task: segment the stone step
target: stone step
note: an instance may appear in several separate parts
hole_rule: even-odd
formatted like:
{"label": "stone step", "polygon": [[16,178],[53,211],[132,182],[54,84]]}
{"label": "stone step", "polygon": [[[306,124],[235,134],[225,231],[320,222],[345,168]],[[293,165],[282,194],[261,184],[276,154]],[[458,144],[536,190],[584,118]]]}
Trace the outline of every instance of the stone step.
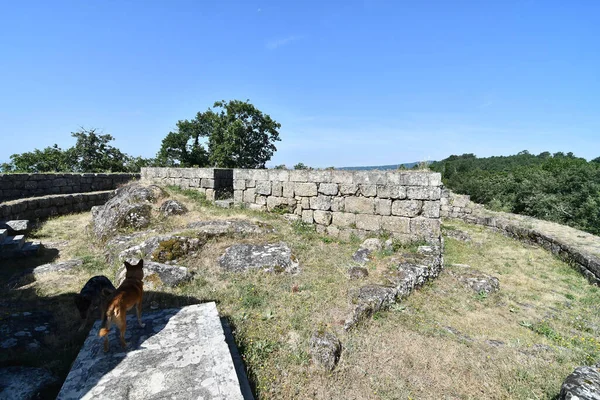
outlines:
{"label": "stone step", "polygon": [[101,321],[96,322],[73,364],[56,400],[86,399],[161,398],[220,400],[244,400],[240,383],[234,363],[214,301],[175,309],[169,309],[143,314],[144,327],[139,327],[133,314],[128,317],[125,339],[130,343],[126,349],[121,349],[114,326],[109,334],[110,348],[106,354],[102,348],[103,339],[97,336]]}
{"label": "stone step", "polygon": [[31,224],[30,224],[29,220],[9,220],[7,221],[0,221],[0,229],[5,229],[8,231],[8,235],[17,235],[24,234],[28,233],[31,228]]}
{"label": "stone step", "polygon": [[2,243],[4,241],[8,234],[8,230],[6,229],[0,229],[0,243]]}
{"label": "stone step", "polygon": [[27,242],[19,249],[5,250],[0,246],[0,259],[6,259],[26,257],[30,257],[35,256],[39,254],[42,245],[38,242]]}
{"label": "stone step", "polygon": [[25,236],[23,235],[18,235],[14,236],[9,236],[5,238],[0,247],[3,251],[12,251],[21,249],[25,242]]}

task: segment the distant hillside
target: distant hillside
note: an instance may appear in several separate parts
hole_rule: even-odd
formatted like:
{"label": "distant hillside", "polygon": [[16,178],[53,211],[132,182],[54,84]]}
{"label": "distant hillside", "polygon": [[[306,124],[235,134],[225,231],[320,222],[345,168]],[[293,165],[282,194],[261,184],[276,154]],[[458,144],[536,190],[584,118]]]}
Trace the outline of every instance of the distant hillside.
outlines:
{"label": "distant hillside", "polygon": [[411,162],[413,163],[408,163],[391,165],[369,166],[346,167],[335,168],[338,170],[394,170],[401,166],[399,165],[404,165],[405,168],[410,169],[419,164],[418,162]]}

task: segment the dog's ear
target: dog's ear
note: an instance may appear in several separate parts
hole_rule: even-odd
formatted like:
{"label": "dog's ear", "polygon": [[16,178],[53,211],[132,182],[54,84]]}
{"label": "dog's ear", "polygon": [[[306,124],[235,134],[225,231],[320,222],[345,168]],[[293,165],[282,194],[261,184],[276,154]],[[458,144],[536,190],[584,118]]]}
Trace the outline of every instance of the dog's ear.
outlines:
{"label": "dog's ear", "polygon": [[108,288],[103,288],[101,292],[102,296],[104,297],[108,297],[116,290]]}
{"label": "dog's ear", "polygon": [[140,259],[138,263],[137,262],[137,267],[138,267],[142,268],[143,266],[143,259]]}
{"label": "dog's ear", "polygon": [[127,270],[128,269],[133,266],[127,261],[124,261],[124,264]]}

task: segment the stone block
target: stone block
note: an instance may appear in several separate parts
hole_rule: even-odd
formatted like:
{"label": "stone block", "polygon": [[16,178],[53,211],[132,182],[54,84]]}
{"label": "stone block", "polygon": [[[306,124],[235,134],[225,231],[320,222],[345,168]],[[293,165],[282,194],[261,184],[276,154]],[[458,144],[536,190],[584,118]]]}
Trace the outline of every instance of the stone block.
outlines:
{"label": "stone block", "polygon": [[397,185],[384,184],[386,185],[377,185],[377,196],[380,198],[402,199],[406,198],[406,187]]}
{"label": "stone block", "polygon": [[425,238],[426,240],[439,238],[440,234],[440,229],[441,221],[438,219],[433,219],[421,217],[417,217],[410,220],[410,234],[416,236]]}
{"label": "stone block", "polygon": [[300,200],[301,208],[304,209],[310,209],[310,198],[308,197],[301,197]]}
{"label": "stone block", "polygon": [[371,184],[360,184],[359,186],[360,194],[365,197],[375,197],[377,194],[377,185]]}
{"label": "stone block", "polygon": [[296,183],[294,189],[295,195],[298,196],[317,196],[318,193],[317,188],[317,184],[312,182],[309,182],[305,183]]}
{"label": "stone block", "polygon": [[441,189],[438,187],[407,187],[407,199],[424,200],[439,200],[441,195]]}
{"label": "stone block", "polygon": [[256,198],[256,196],[254,188],[247,188],[243,193],[243,199],[244,203],[254,203]]}
{"label": "stone block", "polygon": [[355,171],[353,177],[353,183],[360,184],[383,184],[387,182],[387,179],[385,171],[380,171],[375,170],[371,171]]}
{"label": "stone block", "polygon": [[255,188],[256,186],[256,181],[252,179],[250,179],[245,181],[247,189],[248,188]]}
{"label": "stone block", "polygon": [[392,202],[392,207],[391,211],[392,215],[406,217],[414,217],[420,215],[422,208],[422,201],[418,200],[396,200]]}
{"label": "stone block", "polygon": [[303,210],[302,213],[302,221],[306,223],[311,223],[311,225],[314,221],[314,214],[313,210]]}
{"label": "stone block", "polygon": [[406,172],[401,175],[401,184],[412,186],[429,186],[429,175],[432,173],[426,172]]}
{"label": "stone block", "polygon": [[381,228],[386,231],[406,234],[410,234],[410,218],[405,217],[389,216],[381,216]]}
{"label": "stone block", "polygon": [[441,205],[439,200],[437,201],[427,201],[423,202],[422,216],[429,218],[438,218],[440,217],[440,213]]}
{"label": "stone block", "polygon": [[205,193],[207,201],[214,201],[215,199],[215,190],[210,188],[207,188]]}
{"label": "stone block", "polygon": [[316,210],[330,210],[331,208],[331,197],[329,196],[317,196],[315,197],[311,197],[310,200],[310,208]]}
{"label": "stone block", "polygon": [[340,184],[339,189],[341,194],[344,195],[349,195],[353,196],[357,194],[358,190],[358,185],[356,184],[350,183],[348,184]]}
{"label": "stone block", "polygon": [[209,188],[214,189],[215,185],[215,183],[214,179],[202,178],[201,181],[201,187],[204,188]]}
{"label": "stone block", "polygon": [[441,186],[442,184],[441,173],[431,173],[429,176],[429,185],[434,187]]}
{"label": "stone block", "polygon": [[377,231],[381,229],[382,217],[377,215],[359,214],[356,217],[356,228],[369,231]]}
{"label": "stone block", "polygon": [[332,218],[332,213],[328,211],[316,210],[315,210],[313,214],[314,221],[318,224],[324,225],[327,226],[331,224]]}
{"label": "stone block", "polygon": [[346,197],[345,200],[345,212],[351,213],[374,214],[375,209],[374,205],[375,203],[373,198],[353,197]]}
{"label": "stone block", "polygon": [[[282,197],[283,193],[283,189],[282,182],[276,181],[271,182],[271,184],[272,187],[271,192],[272,196],[281,197]],[[288,197],[292,197],[294,196],[290,196]]]}
{"label": "stone block", "polygon": [[308,182],[308,170],[291,170],[293,171],[289,171],[289,181],[294,182]]}
{"label": "stone block", "polygon": [[332,224],[339,227],[356,227],[356,215],[351,213],[341,212],[332,212]]}
{"label": "stone block", "polygon": [[292,198],[295,196],[294,188],[296,183],[292,182],[283,182],[282,185],[282,195],[283,197]]}
{"label": "stone block", "polygon": [[331,170],[308,170],[308,182],[322,183],[323,182],[331,182],[331,178],[332,172]]}
{"label": "stone block", "polygon": [[386,216],[392,215],[391,214],[392,200],[390,199],[376,199],[375,206],[375,213],[379,215]]}
{"label": "stone block", "polygon": [[255,203],[259,205],[267,205],[267,197],[259,195],[258,194],[255,198]]}
{"label": "stone block", "polygon": [[233,181],[233,186],[234,190],[242,190],[246,189],[246,181],[241,179],[237,179]]}
{"label": "stone block", "polygon": [[331,210],[335,212],[344,212],[345,210],[345,199],[342,197],[333,197],[331,203]]}
{"label": "stone block", "polygon": [[327,227],[326,232],[329,235],[333,237],[339,237],[340,230],[337,226],[331,225]]}
{"label": "stone block", "polygon": [[338,193],[338,184],[334,183],[320,183],[319,185],[318,192],[325,195],[332,196],[336,196]]}
{"label": "stone block", "polygon": [[199,178],[191,178],[193,179],[189,179],[189,187],[196,188],[200,187],[200,185],[201,179]]}
{"label": "stone block", "polygon": [[274,181],[285,182],[289,181],[289,179],[290,171],[286,170],[282,170],[270,169],[269,172],[269,180]]}
{"label": "stone block", "polygon": [[333,170],[331,175],[331,182],[333,183],[344,184],[349,184],[353,183],[353,172],[351,171],[337,170]]}
{"label": "stone block", "polygon": [[271,182],[269,181],[256,181],[256,194],[270,196],[271,194]]}

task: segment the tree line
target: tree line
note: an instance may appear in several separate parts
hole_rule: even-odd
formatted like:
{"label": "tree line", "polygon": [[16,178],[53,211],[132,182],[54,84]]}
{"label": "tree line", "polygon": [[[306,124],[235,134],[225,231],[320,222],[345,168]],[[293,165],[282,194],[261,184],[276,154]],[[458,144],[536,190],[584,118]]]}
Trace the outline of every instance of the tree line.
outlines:
{"label": "tree line", "polygon": [[233,100],[215,102],[213,106],[204,112],[198,112],[194,119],[177,121],[175,130],[168,133],[162,141],[160,149],[154,158],[133,157],[110,145],[114,138],[111,134],[103,134],[94,129],[81,129],[70,134],[76,139],[75,145],[63,150],[57,145],[10,156],[10,162],[0,164],[0,172],[26,172],[30,173],[53,172],[139,172],[141,167],[148,166],[177,167],[264,168],[276,150],[275,142],[280,140],[279,133],[280,124],[258,109],[248,101]]}
{"label": "tree line", "polygon": [[515,155],[478,158],[473,154],[453,155],[443,160],[431,164],[430,169],[441,173],[444,185],[457,193],[470,195],[472,200],[485,205],[490,209],[526,215],[571,226],[595,234],[600,234],[600,157],[588,161],[571,153],[558,153],[543,152],[537,155],[522,151]]}

